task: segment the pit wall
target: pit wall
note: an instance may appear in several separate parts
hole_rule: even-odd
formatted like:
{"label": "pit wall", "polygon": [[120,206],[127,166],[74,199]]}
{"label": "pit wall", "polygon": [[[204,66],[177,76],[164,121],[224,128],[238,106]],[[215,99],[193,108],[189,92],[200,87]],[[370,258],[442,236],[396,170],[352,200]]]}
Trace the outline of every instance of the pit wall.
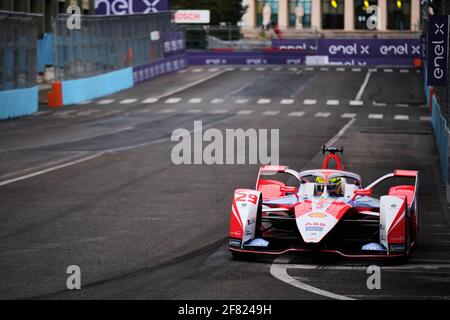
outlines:
{"label": "pit wall", "polygon": [[0,91],[0,120],[8,119],[32,114],[38,111],[38,86],[29,88]]}

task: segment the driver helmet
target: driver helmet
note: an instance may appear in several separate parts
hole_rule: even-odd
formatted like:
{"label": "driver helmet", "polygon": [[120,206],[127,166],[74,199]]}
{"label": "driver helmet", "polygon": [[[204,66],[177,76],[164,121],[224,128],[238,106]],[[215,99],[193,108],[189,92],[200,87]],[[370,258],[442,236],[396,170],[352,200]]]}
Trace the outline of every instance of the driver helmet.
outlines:
{"label": "driver helmet", "polygon": [[[327,190],[329,195],[338,195],[342,194],[342,179],[339,177],[335,177],[337,178],[332,178],[328,180],[327,186]],[[316,177],[316,187],[316,191],[320,194],[324,192],[325,183],[325,179],[321,177]]]}

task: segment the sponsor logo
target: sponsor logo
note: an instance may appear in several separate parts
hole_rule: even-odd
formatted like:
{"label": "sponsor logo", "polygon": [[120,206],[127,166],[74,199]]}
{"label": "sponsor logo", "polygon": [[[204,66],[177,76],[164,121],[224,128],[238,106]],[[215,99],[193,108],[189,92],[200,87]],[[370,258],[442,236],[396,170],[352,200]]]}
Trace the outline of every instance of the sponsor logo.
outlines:
{"label": "sponsor logo", "polygon": [[[311,227],[307,227],[304,229],[308,232],[321,232],[323,231],[323,227],[317,227],[313,226]],[[317,235],[314,233],[310,233],[310,235]]]}
{"label": "sponsor logo", "polygon": [[229,241],[229,245],[235,247],[240,247],[241,245],[241,240],[237,239],[230,239]]}
{"label": "sponsor logo", "polygon": [[242,236],[242,232],[240,231],[236,231],[234,232],[230,232],[230,236],[240,237]]}
{"label": "sponsor logo", "polygon": [[316,213],[312,213],[308,215],[308,217],[315,218],[326,218],[327,216],[327,214],[318,212]]}

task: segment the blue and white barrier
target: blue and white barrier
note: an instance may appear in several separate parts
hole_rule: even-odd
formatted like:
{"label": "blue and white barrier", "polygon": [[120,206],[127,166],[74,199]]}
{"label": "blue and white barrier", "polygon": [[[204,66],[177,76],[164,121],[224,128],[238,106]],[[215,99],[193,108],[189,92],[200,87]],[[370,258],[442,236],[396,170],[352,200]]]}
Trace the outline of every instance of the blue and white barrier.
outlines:
{"label": "blue and white barrier", "polygon": [[8,90],[4,91],[0,91],[0,120],[29,115],[37,112],[38,108],[38,87],[36,86],[31,88]]}

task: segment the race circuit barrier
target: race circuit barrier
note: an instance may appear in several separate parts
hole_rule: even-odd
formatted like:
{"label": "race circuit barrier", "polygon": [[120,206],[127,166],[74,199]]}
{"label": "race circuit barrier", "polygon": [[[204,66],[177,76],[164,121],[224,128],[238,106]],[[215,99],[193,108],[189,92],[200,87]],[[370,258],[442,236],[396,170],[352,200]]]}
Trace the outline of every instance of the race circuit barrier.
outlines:
{"label": "race circuit barrier", "polygon": [[52,84],[52,89],[48,95],[48,103],[50,107],[61,107],[65,105],[75,104],[109,95],[129,88],[134,85],[133,76],[133,70],[131,67],[96,76],[73,80],[58,81]]}
{"label": "race circuit barrier", "polygon": [[434,93],[434,88],[427,85],[427,81],[428,73],[425,67],[424,70],[424,86],[425,94],[432,116],[432,125],[439,153],[440,159],[440,164],[442,176],[442,180],[443,184],[446,189],[447,199],[450,203],[450,175],[449,171],[450,167],[450,149],[449,140],[450,132],[447,121],[442,115],[441,108]]}
{"label": "race circuit barrier", "polygon": [[38,108],[38,86],[29,88],[8,90],[4,91],[0,91],[0,120],[12,118],[29,115],[37,112]]}
{"label": "race circuit barrier", "polygon": [[168,58],[152,63],[144,65],[133,67],[133,74],[134,84],[138,84],[143,82],[152,80],[161,76],[174,72],[178,71],[187,67],[187,61],[184,53],[183,55],[175,56]]}
{"label": "race circuit barrier", "polygon": [[230,48],[217,49],[210,51],[188,51],[188,60],[190,64],[204,65],[213,64],[304,64],[306,55],[327,56],[330,64],[335,65],[364,66],[384,65],[399,66],[421,66],[421,44],[420,39],[276,39],[272,41],[272,48],[266,50],[246,52],[230,50]]}

